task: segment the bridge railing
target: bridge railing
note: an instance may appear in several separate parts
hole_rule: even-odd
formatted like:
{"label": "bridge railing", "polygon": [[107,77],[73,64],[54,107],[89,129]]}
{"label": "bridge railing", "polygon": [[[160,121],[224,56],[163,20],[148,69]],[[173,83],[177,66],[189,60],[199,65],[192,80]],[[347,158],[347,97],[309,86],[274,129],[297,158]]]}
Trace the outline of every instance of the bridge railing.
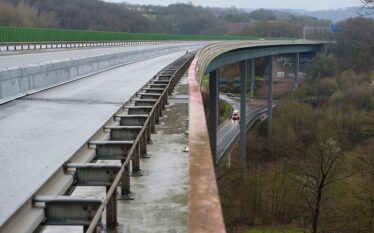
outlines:
{"label": "bridge railing", "polygon": [[0,43],[0,52],[11,51],[35,50],[56,49],[72,49],[76,48],[99,47],[103,47],[126,46],[147,45],[170,44],[181,43],[185,41],[171,41],[154,40],[150,41],[82,41],[52,41],[30,42],[10,42]]}

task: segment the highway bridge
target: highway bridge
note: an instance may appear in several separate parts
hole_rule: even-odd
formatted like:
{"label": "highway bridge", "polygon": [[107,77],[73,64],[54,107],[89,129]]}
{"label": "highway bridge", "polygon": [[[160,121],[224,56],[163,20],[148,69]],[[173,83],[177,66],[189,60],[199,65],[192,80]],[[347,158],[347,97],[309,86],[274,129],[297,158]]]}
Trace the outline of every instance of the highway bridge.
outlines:
{"label": "highway bridge", "polygon": [[[81,49],[58,48],[40,52],[14,55],[7,53],[0,57],[0,158],[1,165],[0,196],[0,232],[82,232],[158,232],[225,232],[213,165],[236,143],[240,131],[241,161],[245,164],[245,132],[252,122],[266,111],[271,125],[272,108],[272,85],[269,85],[268,107],[247,111],[245,94],[246,82],[254,77],[253,62],[255,58],[280,54],[294,54],[297,62],[300,53],[315,52],[321,49],[323,42],[298,41],[260,41],[196,42],[120,45],[116,47]],[[235,139],[220,141],[217,148],[219,80],[216,68],[239,62],[241,69],[242,94],[240,106],[241,118],[240,125],[224,137]],[[209,74],[209,117],[206,121],[201,95],[200,84],[204,74]],[[274,72],[271,68],[269,78],[271,84]]]}

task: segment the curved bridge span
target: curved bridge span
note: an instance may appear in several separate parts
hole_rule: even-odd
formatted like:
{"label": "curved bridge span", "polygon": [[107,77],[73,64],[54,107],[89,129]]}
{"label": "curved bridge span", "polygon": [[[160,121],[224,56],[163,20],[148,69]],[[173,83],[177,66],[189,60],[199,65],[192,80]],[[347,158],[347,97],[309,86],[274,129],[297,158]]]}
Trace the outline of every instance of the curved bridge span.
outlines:
{"label": "curved bridge span", "polygon": [[[314,53],[321,49],[325,42],[292,41],[231,41],[226,42],[199,42],[164,45],[149,45],[139,48],[124,48],[120,56],[105,55],[67,61],[63,64],[43,64],[46,68],[34,67],[35,56],[31,54],[28,70],[5,67],[0,75],[0,161],[3,165],[0,175],[5,178],[0,181],[0,201],[3,208],[0,212],[0,232],[45,232],[53,232],[47,226],[77,226],[85,232],[164,232],[162,226],[186,215],[186,222],[181,221],[183,226],[177,232],[201,233],[216,232],[225,232],[225,228],[215,174],[215,166],[240,138],[241,162],[245,162],[245,133],[255,120],[266,113],[270,127],[273,109],[272,96],[272,85],[269,85],[269,95],[267,107],[250,111],[246,107],[246,83],[248,79],[254,80],[254,62],[256,58],[270,57],[269,83],[272,84],[274,54],[292,54],[298,64],[300,53]],[[240,63],[240,84],[241,88],[240,111],[240,125],[227,134],[218,134],[219,68],[234,63]],[[185,178],[177,191],[183,190],[187,196],[186,206],[177,210],[174,206],[163,209],[173,216],[166,222],[153,212],[146,213],[151,207],[166,206],[161,202],[174,198],[176,188],[172,184],[181,177]],[[204,75],[209,77],[209,115],[207,119],[203,104],[201,86]],[[78,197],[73,193],[82,186],[87,187],[102,187],[100,199],[90,192],[83,192],[83,197]],[[167,127],[172,128],[169,138],[174,138],[179,144],[160,142],[165,138],[162,134]],[[64,57],[68,53],[86,53],[95,51],[62,51]],[[146,228],[126,226],[144,223],[152,226]],[[295,86],[297,86],[299,69],[297,64],[295,68]],[[167,194],[162,201],[155,198],[161,191]],[[185,170],[187,174],[169,172],[168,169]],[[9,59],[9,64],[19,57],[3,56],[3,60]],[[179,178],[168,181],[166,172]],[[178,157],[183,153],[187,156],[185,162]],[[139,208],[143,215],[130,212]],[[154,202],[147,203],[146,197],[152,197]],[[46,58],[53,57],[52,53],[45,53]],[[144,189],[134,189],[134,184]],[[147,178],[149,183],[140,183]],[[121,215],[120,209],[128,212]],[[152,163],[159,158],[152,169]],[[73,70],[70,62],[77,67]],[[57,232],[67,232],[65,228]],[[180,162],[176,166],[173,161]],[[138,196],[134,196],[133,189]]]}
{"label": "curved bridge span", "polygon": [[[259,42],[255,43],[241,42],[228,42],[211,44],[199,50],[189,69],[188,76],[190,89],[189,132],[190,162],[189,204],[188,225],[189,232],[225,232],[224,224],[214,169],[216,161],[219,161],[222,155],[217,153],[218,104],[219,94],[219,78],[217,69],[229,64],[240,63],[241,94],[240,119],[240,131],[241,163],[244,168],[245,164],[245,139],[248,123],[261,115],[264,111],[259,114],[253,114],[253,119],[246,119],[246,83],[248,78],[254,79],[254,59],[269,56],[270,60],[269,82],[267,116],[268,114],[269,132],[271,136],[271,129],[272,111],[274,106],[272,102],[272,81],[274,74],[273,65],[274,55],[285,54],[294,54],[296,62],[295,79],[295,83],[298,84],[299,62],[299,53],[315,52],[319,51],[326,42],[319,42],[297,41],[292,42],[284,41],[272,41],[270,42]],[[200,86],[205,75],[209,75],[209,105],[208,103],[209,115],[207,121],[204,120],[206,115],[203,104]],[[229,143],[235,143],[237,140],[229,140]]]}

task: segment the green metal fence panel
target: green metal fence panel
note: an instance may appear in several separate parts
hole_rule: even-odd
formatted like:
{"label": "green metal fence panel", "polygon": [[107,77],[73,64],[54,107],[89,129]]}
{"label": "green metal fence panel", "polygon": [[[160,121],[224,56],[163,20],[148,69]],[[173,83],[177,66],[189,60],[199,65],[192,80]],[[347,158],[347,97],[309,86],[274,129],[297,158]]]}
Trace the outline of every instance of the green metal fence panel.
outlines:
{"label": "green metal fence panel", "polygon": [[[0,26],[0,43],[25,42],[50,42],[57,41],[70,42],[75,41],[79,42],[90,41],[128,41],[139,40],[143,41],[152,40],[253,40],[258,39],[257,37],[241,36],[227,36],[199,35],[182,35],[168,34],[146,33],[111,32],[77,30],[57,29],[33,28],[10,27],[4,26]],[[279,39],[295,39],[293,38],[276,38]]]}

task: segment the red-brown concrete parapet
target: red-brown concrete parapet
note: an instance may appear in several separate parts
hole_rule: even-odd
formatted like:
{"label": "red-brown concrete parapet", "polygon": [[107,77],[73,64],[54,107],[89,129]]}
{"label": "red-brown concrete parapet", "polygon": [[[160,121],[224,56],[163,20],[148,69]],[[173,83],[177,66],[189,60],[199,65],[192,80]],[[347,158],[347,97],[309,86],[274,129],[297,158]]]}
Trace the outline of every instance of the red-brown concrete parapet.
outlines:
{"label": "red-brown concrete parapet", "polygon": [[189,114],[189,146],[190,152],[189,175],[188,206],[188,233],[226,233],[222,212],[215,174],[213,161],[210,146],[207,126],[199,83],[196,81],[196,69],[197,59],[195,59],[189,68],[188,77],[190,91]]}

